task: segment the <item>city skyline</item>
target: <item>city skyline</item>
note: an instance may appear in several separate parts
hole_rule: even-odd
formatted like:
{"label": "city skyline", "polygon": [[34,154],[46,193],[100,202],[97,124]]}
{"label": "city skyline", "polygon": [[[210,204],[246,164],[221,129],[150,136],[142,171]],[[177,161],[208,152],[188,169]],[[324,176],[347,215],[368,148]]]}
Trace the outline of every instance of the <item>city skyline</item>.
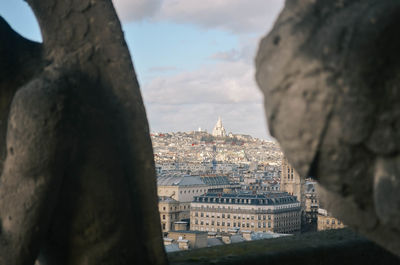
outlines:
{"label": "city skyline", "polygon": [[[176,130],[166,131],[157,131],[151,130],[152,135],[153,134],[166,133],[172,133],[170,134],[177,133],[188,133],[192,132],[197,131],[205,132],[211,135],[213,135],[213,131],[215,127],[219,120],[223,121],[223,125],[225,122],[220,115],[218,118],[214,124],[215,125],[205,127],[199,126],[196,128],[191,129],[183,131]],[[226,131],[226,138],[231,133],[234,135],[248,135],[254,138],[263,140],[267,140],[276,142],[276,140],[272,137],[257,137],[253,135],[244,133],[240,131],[233,131],[223,126],[223,127]]]}

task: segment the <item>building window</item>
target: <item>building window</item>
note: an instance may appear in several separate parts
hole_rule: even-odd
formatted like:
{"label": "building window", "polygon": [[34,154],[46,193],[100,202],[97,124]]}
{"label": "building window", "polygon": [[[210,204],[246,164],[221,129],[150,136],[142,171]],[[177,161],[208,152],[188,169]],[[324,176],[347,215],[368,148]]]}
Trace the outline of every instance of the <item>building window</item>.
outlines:
{"label": "building window", "polygon": [[164,222],[162,225],[162,229],[165,230],[166,228],[166,226]]}
{"label": "building window", "polygon": [[162,215],[162,219],[165,220],[165,215]]}

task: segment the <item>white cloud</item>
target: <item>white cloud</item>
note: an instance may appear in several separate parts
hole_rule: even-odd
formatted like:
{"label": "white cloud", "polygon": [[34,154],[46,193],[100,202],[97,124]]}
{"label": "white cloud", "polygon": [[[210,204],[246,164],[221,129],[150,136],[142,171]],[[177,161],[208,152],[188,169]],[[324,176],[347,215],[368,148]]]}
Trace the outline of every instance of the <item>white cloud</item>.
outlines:
{"label": "white cloud", "polygon": [[163,0],[161,9],[157,15],[157,19],[166,20],[182,23],[189,23],[199,25],[206,28],[217,28],[237,33],[248,32],[264,32],[271,26],[279,11],[283,6],[284,0],[278,0],[217,0]]}
{"label": "white cloud", "polygon": [[119,15],[123,22],[133,21],[137,21],[145,19],[153,19],[159,21],[169,21],[179,23],[192,24],[200,26],[205,28],[220,29],[235,33],[266,32],[271,26],[277,15],[279,10],[283,8],[284,0],[182,0],[113,0]]}
{"label": "white cloud", "polygon": [[147,103],[170,104],[177,104],[215,103],[222,104],[260,102],[261,94],[257,88],[254,79],[254,68],[241,61],[236,62],[231,62],[227,63],[223,62],[212,65],[202,67],[194,71],[184,72],[170,76],[163,76],[152,79],[149,83],[143,85],[142,89],[144,98]]}
{"label": "white cloud", "polygon": [[160,8],[163,0],[113,0],[113,2],[119,17],[123,22],[130,21],[139,21],[144,19],[153,17]]}

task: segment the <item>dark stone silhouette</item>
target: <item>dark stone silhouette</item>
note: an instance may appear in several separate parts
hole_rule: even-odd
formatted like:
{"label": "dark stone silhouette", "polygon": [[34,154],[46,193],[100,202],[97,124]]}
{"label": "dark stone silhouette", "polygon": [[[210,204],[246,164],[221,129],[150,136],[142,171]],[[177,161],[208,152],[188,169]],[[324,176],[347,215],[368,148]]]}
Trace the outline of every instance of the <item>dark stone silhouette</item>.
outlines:
{"label": "dark stone silhouette", "polygon": [[348,225],[400,256],[400,87],[400,36],[399,32],[400,16],[400,2],[393,0],[376,1],[372,0],[288,0],[283,10],[270,33],[261,42],[256,60],[256,79],[265,96],[265,108],[271,134],[277,138],[289,161],[303,177],[310,176],[317,178],[323,188],[324,206]]}
{"label": "dark stone silhouette", "polygon": [[117,16],[110,0],[28,0],[39,22],[43,38],[43,44],[34,43],[21,37],[12,30],[4,20],[0,18],[0,153],[1,165],[0,200],[0,265],[34,264],[37,258],[40,264],[167,264],[161,240],[161,232],[157,206],[153,155],[146,116],[138,84]]}

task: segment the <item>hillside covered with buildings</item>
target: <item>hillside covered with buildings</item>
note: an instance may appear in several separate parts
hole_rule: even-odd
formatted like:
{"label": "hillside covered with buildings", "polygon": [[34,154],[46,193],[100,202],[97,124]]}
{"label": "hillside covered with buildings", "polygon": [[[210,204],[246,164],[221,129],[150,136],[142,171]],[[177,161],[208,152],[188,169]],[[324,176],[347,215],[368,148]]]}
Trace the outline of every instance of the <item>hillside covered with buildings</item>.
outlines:
{"label": "hillside covered with buildings", "polygon": [[285,158],[276,142],[263,140],[240,134],[227,133],[219,118],[211,134],[202,130],[187,132],[163,133],[151,133],[157,177],[160,217],[166,251],[173,251],[253,240],[276,237],[312,231],[344,227],[342,223],[328,214],[324,209],[320,209],[316,182],[306,178],[301,178]]}

